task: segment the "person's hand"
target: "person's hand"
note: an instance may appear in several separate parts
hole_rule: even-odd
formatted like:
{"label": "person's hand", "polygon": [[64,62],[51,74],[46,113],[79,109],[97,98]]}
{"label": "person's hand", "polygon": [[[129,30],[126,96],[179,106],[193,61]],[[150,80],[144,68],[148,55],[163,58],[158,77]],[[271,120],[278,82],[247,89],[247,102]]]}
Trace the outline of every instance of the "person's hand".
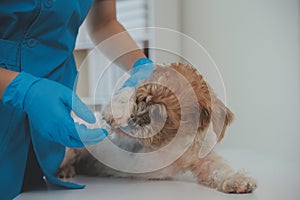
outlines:
{"label": "person's hand", "polygon": [[127,87],[136,88],[138,84],[151,76],[152,72],[154,69],[154,65],[152,61],[150,59],[146,58],[142,58],[138,60],[137,60],[131,70],[129,79],[126,80],[119,90],[119,91],[122,89]]}
{"label": "person's hand", "polygon": [[99,142],[107,136],[107,131],[99,128],[95,129],[88,129],[85,125],[81,124],[75,123],[70,114],[71,110],[80,118],[89,123],[95,123],[96,120],[93,114],[88,108],[76,95],[72,90],[56,82],[46,79],[38,78],[24,72],[21,72],[6,88],[3,94],[2,101],[4,104],[13,106],[22,109],[27,113],[30,124],[30,128],[36,131],[45,138],[51,141],[57,142],[65,146],[79,148],[87,145],[91,145]]}

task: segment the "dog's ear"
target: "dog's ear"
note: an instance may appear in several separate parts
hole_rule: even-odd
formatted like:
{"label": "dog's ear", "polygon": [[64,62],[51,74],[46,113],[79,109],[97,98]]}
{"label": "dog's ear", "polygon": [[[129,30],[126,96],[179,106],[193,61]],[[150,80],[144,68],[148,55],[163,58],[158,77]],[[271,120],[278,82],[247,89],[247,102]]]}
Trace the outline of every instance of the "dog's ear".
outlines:
{"label": "dog's ear", "polygon": [[200,118],[199,124],[201,129],[203,129],[203,130],[207,128],[210,122],[211,118],[211,110],[210,106],[206,105],[201,105],[200,111],[200,115],[199,118],[200,116],[199,120]]}
{"label": "dog's ear", "polygon": [[221,100],[220,101],[217,97],[213,97],[212,100],[212,119],[213,129],[217,136],[219,143],[223,138],[227,127],[234,119],[234,114],[223,104]]}

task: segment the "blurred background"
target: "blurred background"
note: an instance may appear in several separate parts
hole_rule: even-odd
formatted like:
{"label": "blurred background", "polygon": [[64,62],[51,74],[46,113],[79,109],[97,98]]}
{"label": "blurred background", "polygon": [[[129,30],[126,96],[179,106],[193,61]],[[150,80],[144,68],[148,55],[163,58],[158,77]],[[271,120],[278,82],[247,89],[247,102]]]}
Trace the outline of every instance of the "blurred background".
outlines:
{"label": "blurred background", "polygon": [[[300,162],[299,150],[300,132],[300,71],[299,58],[300,50],[299,46],[300,24],[299,16],[300,4],[298,0],[173,0],[119,0],[118,5],[118,19],[128,30],[150,26],[166,28],[181,32],[194,39],[206,49],[216,63],[223,79],[226,91],[226,102],[235,114],[236,120],[230,127],[224,140],[218,148],[244,149],[254,151],[258,154],[267,154],[295,160]],[[97,55],[86,57],[94,47],[82,26],[78,39],[75,54],[80,73],[78,92],[88,102],[93,95],[93,91],[97,84],[97,77],[108,62],[104,56]],[[166,63],[181,61],[179,57],[170,53],[148,50],[148,46],[157,44],[169,46],[192,57],[198,57],[197,52],[193,51],[188,45],[180,40],[170,38],[166,35],[157,35],[146,32],[131,35],[155,62]],[[101,90],[98,104],[106,103],[115,83],[122,74],[121,70],[116,69],[108,72],[106,77],[107,87]]]}

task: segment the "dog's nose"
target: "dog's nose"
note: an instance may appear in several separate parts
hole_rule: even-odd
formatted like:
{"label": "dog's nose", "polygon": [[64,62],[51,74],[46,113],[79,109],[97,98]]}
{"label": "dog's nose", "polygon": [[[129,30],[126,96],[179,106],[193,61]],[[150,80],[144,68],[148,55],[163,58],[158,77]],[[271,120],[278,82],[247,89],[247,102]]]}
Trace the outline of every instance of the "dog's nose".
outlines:
{"label": "dog's nose", "polygon": [[135,129],[136,123],[136,118],[134,116],[130,116],[130,117],[127,122],[128,123],[128,127],[133,129],[134,127]]}

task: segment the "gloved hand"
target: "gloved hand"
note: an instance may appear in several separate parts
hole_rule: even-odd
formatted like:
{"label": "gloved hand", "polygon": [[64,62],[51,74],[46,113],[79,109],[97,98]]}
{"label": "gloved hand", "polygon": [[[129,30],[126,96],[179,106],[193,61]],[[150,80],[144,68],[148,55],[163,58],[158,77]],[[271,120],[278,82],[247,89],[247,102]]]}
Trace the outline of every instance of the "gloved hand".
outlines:
{"label": "gloved hand", "polygon": [[124,88],[128,87],[135,88],[137,87],[138,83],[150,77],[154,69],[154,65],[152,61],[150,59],[146,58],[142,58],[138,60],[137,60],[132,68],[131,72],[130,73],[130,78],[123,84],[119,90],[119,91]]}
{"label": "gloved hand", "polygon": [[16,108],[22,109],[27,113],[29,120],[31,129],[35,130],[45,138],[51,141],[57,142],[65,146],[73,148],[79,148],[85,145],[91,145],[99,142],[107,136],[107,131],[103,129],[89,129],[84,125],[75,123],[70,114],[71,110],[79,117],[89,123],[95,123],[96,120],[93,114],[83,102],[74,94],[72,90],[56,82],[49,80],[32,76],[22,71],[7,87],[3,93],[2,102],[7,105],[10,105]]}

